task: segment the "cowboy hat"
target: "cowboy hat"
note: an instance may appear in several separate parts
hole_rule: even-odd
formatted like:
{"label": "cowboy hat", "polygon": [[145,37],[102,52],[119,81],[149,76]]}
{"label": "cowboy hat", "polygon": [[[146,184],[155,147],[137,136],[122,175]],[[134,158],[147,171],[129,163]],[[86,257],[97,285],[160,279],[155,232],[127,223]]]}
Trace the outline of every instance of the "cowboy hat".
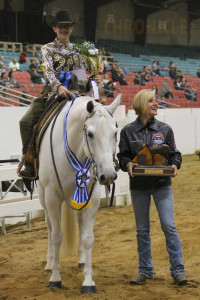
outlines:
{"label": "cowboy hat", "polygon": [[47,24],[51,27],[55,26],[58,23],[69,23],[73,25],[75,22],[72,18],[68,10],[61,10],[57,12],[55,16],[49,15],[46,16],[46,20]]}

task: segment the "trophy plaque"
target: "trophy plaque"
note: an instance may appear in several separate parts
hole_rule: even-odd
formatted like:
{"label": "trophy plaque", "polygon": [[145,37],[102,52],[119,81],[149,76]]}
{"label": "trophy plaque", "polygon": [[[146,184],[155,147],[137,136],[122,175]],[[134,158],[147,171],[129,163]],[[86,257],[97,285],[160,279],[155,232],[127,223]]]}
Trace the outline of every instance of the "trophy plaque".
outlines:
{"label": "trophy plaque", "polygon": [[133,171],[133,175],[136,176],[173,176],[174,174],[174,169],[170,166],[158,165],[152,166],[144,165],[141,165],[134,167]]}
{"label": "trophy plaque", "polygon": [[170,150],[169,146],[165,144],[157,145],[158,144],[154,145],[143,145],[141,150],[133,160],[133,162],[135,162],[139,164],[139,165],[134,167],[133,170],[133,175],[136,176],[173,176],[174,174],[174,170],[171,166],[162,164],[167,159],[161,155],[165,155],[165,156],[169,154]]}

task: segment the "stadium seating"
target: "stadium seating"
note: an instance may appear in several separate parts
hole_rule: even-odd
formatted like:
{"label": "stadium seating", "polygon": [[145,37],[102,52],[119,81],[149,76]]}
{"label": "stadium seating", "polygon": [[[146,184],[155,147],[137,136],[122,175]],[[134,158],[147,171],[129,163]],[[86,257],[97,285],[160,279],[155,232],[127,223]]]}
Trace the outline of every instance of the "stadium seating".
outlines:
{"label": "stadium seating", "polygon": [[[129,70],[129,74],[124,76],[128,84],[127,86],[122,86],[118,83],[115,83],[115,96],[121,91],[123,95],[122,99],[127,111],[132,108],[132,101],[135,94],[143,88],[152,88],[155,84],[157,87],[159,92],[160,92],[164,77],[169,77],[169,84],[172,90],[174,97],[173,99],[168,99],[169,107],[200,107],[199,101],[193,103],[186,100],[184,96],[184,91],[178,91],[174,89],[173,80],[168,75],[168,71],[166,68],[171,60],[184,75],[187,81],[191,86],[196,88],[199,96],[200,94],[200,80],[196,75],[197,69],[200,67],[196,48],[187,48],[183,57],[180,53],[180,48],[176,47],[162,46],[148,45],[147,47],[143,47],[126,42],[121,43],[120,41],[104,41],[103,47],[106,47],[109,42],[109,46],[112,50],[110,54],[119,66],[125,67]],[[38,85],[31,82],[30,75],[28,71],[29,63],[25,64],[20,64],[20,72],[14,72],[14,78],[19,82],[21,86],[20,90],[27,93],[32,96],[39,97],[43,86],[42,84]],[[158,60],[164,69],[161,73],[162,76],[154,76],[152,82],[146,82],[145,86],[134,85],[134,72],[143,70],[144,65],[152,65],[153,60]],[[19,59],[19,53],[16,45],[8,45],[6,46],[0,42],[0,55],[4,56],[5,64],[6,66],[14,58]],[[38,51],[40,51],[41,45],[28,45],[27,49],[29,56],[29,61],[33,56],[38,56]],[[107,104],[111,103],[112,98],[107,98]],[[108,72],[110,80],[112,73]],[[104,97],[103,91],[101,91],[101,96]]]}

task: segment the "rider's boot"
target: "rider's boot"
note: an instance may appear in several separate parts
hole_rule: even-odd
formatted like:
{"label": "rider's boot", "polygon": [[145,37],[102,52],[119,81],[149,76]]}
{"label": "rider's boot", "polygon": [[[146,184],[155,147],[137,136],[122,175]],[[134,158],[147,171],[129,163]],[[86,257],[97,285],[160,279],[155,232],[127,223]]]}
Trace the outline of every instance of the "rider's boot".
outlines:
{"label": "rider's boot", "polygon": [[33,145],[29,145],[29,146],[28,150],[23,159],[24,165],[25,167],[22,171],[20,167],[19,173],[19,177],[20,176],[24,178],[32,179],[36,177],[35,171],[34,164],[36,158],[35,147]]}
{"label": "rider's boot", "polygon": [[18,173],[24,178],[30,178],[30,179],[34,177],[35,176],[34,165],[29,163],[25,163],[25,168]]}

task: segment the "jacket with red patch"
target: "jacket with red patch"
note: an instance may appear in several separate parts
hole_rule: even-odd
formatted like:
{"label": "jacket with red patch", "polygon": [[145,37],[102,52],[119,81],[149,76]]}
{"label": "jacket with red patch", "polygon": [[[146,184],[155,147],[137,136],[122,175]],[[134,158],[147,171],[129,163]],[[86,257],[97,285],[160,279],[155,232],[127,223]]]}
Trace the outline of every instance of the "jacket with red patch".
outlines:
{"label": "jacket with red patch", "polygon": [[[154,118],[148,121],[146,125],[143,124],[139,117],[135,121],[127,125],[122,129],[120,134],[119,151],[121,151],[117,154],[119,161],[120,167],[123,171],[127,172],[126,166],[128,162],[131,162],[140,150],[143,144],[147,145],[160,144],[167,144],[171,150],[169,155],[164,155],[166,159],[164,164],[172,165],[176,165],[178,169],[181,167],[182,160],[181,153],[176,148],[173,131],[170,126]],[[158,176],[153,177],[147,176],[136,176],[130,178],[130,189],[148,189],[157,188],[171,184],[171,178]]]}

